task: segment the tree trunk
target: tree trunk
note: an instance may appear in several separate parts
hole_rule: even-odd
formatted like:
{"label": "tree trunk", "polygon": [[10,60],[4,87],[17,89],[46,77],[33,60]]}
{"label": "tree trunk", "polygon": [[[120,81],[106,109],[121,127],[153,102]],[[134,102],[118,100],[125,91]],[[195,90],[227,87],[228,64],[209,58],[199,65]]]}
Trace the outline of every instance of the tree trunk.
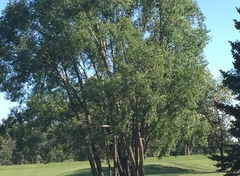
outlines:
{"label": "tree trunk", "polygon": [[138,132],[138,137],[139,143],[138,141],[139,145],[139,151],[140,159],[139,163],[138,172],[139,176],[144,176],[144,160],[145,158],[144,147],[141,136],[140,132]]}
{"label": "tree trunk", "polygon": [[92,143],[91,145],[94,157],[94,158],[97,168],[99,176],[104,176],[104,174],[103,169],[101,164],[101,160],[98,153],[96,148],[94,144]]}
{"label": "tree trunk", "polygon": [[93,176],[99,176],[98,172],[95,165],[93,157],[91,153],[90,148],[87,149],[87,154],[88,158],[91,168],[91,169]]}
{"label": "tree trunk", "polygon": [[123,137],[125,145],[127,149],[128,157],[130,158],[131,166],[131,176],[137,176],[136,166],[136,162],[133,150],[132,149],[131,144],[129,144],[128,140],[125,135]]}
{"label": "tree trunk", "polygon": [[126,171],[127,171],[127,165],[126,161],[128,160],[126,160],[120,156],[118,155],[117,161],[118,169],[118,174],[121,176],[127,176],[128,175]]}
{"label": "tree trunk", "polygon": [[111,162],[110,158],[110,154],[109,150],[110,150],[108,145],[105,141],[106,154],[107,158],[108,170],[108,176],[112,176]]}
{"label": "tree trunk", "polygon": [[121,172],[122,173],[123,172],[122,169],[122,167],[121,167],[118,155],[117,147],[116,140],[117,142],[116,137],[117,136],[114,136],[114,140],[113,145],[114,147],[113,152],[114,158],[113,156],[114,168],[114,176],[119,176]]}
{"label": "tree trunk", "polygon": [[191,155],[192,150],[191,149],[189,145],[187,143],[185,146],[185,155]]}

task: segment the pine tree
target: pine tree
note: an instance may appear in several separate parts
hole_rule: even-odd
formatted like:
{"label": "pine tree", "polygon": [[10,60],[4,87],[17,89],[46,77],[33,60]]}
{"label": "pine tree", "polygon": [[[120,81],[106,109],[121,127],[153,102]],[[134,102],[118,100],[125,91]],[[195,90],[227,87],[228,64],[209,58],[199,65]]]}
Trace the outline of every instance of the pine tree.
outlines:
{"label": "pine tree", "polygon": [[[225,151],[226,155],[221,157],[217,156],[213,157],[213,159],[218,161],[217,167],[222,168],[220,169],[226,171],[226,176],[233,176],[240,175],[240,103],[236,104],[218,104],[218,108],[221,110],[225,111],[225,112],[233,117],[229,131],[232,136],[234,141],[230,144],[228,144],[228,146],[226,150]],[[231,50],[234,60],[233,64],[234,68],[229,71],[225,72],[221,70],[221,71],[223,78],[223,84],[232,91],[233,96],[236,101],[239,102],[240,100],[240,41],[236,40],[238,41],[233,42],[229,42],[232,48]],[[240,21],[234,20],[235,24],[235,28],[240,31]],[[238,13],[240,14],[240,8],[237,8]]]}

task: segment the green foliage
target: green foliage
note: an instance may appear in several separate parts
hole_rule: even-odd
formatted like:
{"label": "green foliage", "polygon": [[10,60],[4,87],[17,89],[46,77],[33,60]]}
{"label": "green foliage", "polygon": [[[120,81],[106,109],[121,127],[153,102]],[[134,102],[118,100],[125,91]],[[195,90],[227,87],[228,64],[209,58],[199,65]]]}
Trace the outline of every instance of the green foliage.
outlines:
{"label": "green foliage", "polygon": [[[218,162],[217,166],[221,168],[222,170],[226,171],[226,175],[228,176],[232,176],[239,175],[240,165],[240,152],[239,154],[240,149],[239,145],[240,129],[240,118],[239,102],[240,98],[239,93],[240,93],[239,80],[239,73],[240,69],[239,65],[240,59],[239,41],[235,41],[237,42],[230,42],[232,49],[232,55],[234,59],[233,65],[234,69],[231,70],[226,72],[222,71],[221,72],[223,76],[223,85],[229,89],[232,93],[236,103],[235,105],[228,103],[221,103],[217,105],[219,109],[224,111],[233,118],[231,122],[231,125],[229,131],[235,142],[227,145],[227,149],[225,151],[226,155],[219,157],[214,156],[216,157],[212,158],[218,161]],[[236,20],[234,20],[235,22],[235,26],[237,30],[240,30],[240,22]],[[237,9],[238,13],[240,13],[240,9],[238,7]]]}
{"label": "green foliage", "polygon": [[[58,162],[73,158],[77,160],[86,159],[85,154],[81,154],[82,151],[84,138],[77,135],[83,131],[81,123],[76,123],[72,117],[71,119],[72,114],[68,109],[67,103],[63,101],[63,96],[60,94],[53,93],[50,95],[33,95],[23,108],[12,109],[11,113],[7,119],[3,121],[2,127],[9,132],[10,137],[16,142],[16,147],[13,151],[13,157],[12,164],[36,163],[43,162],[47,163],[52,162]],[[77,153],[79,154],[77,157]]]}
{"label": "green foliage", "polygon": [[0,136],[0,165],[11,165],[13,160],[13,152],[15,148],[15,141],[9,137]]}
{"label": "green foliage", "polygon": [[210,81],[209,87],[210,86],[209,92],[207,92],[205,96],[199,103],[198,112],[202,114],[207,121],[210,126],[211,133],[208,136],[208,147],[204,149],[205,154],[211,154],[215,155],[216,153],[220,153],[221,156],[222,154],[223,156],[226,145],[230,140],[228,129],[230,126],[231,117],[223,111],[219,110],[217,106],[217,104],[222,103],[227,104],[231,103],[232,99],[231,96],[231,92],[220,83],[215,80],[211,79],[209,79]]}
{"label": "green foliage", "polygon": [[[194,121],[188,126],[205,124],[196,111],[199,102],[208,90],[208,81],[206,77],[206,66],[202,52],[208,40],[207,31],[204,25],[204,17],[194,1],[190,0],[131,1],[93,1],[89,2],[80,0],[34,0],[26,1],[18,0],[7,6],[0,21],[0,67],[3,71],[0,76],[0,91],[6,91],[9,99],[28,102],[26,110],[23,114],[28,126],[32,126],[33,132],[27,132],[29,136],[28,140],[34,139],[31,147],[25,147],[27,153],[36,147],[39,151],[46,136],[52,135],[51,142],[56,141],[55,136],[60,136],[68,142],[79,143],[80,139],[84,140],[83,148],[85,149],[92,168],[93,175],[103,175],[100,160],[105,157],[108,161],[112,159],[122,165],[122,169],[115,164],[115,172],[123,172],[136,171],[143,175],[144,154],[149,142],[158,141],[165,141],[161,148],[175,146],[178,140],[176,136],[185,132],[180,128],[185,127],[184,121]],[[188,138],[194,134],[200,137],[205,135],[203,131],[190,129],[186,131],[185,137]],[[44,150],[47,158],[55,157],[47,146]],[[118,160],[125,160],[130,164],[125,166]],[[38,156],[39,152],[30,155]]]}

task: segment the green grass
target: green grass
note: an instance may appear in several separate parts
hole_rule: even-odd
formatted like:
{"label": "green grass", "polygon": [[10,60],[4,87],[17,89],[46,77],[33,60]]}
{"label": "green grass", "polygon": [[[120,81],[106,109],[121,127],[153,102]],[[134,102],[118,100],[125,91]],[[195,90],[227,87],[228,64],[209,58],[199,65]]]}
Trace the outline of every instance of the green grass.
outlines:
{"label": "green grass", "polygon": [[[193,175],[214,176],[221,176],[224,174],[215,172],[216,168],[213,166],[214,162],[210,160],[203,156],[189,156],[169,157],[159,160],[155,158],[146,158],[146,174],[144,175],[151,176],[189,176]],[[92,176],[90,171],[88,162],[64,162],[62,163],[40,164],[29,165],[11,166],[0,166],[0,175],[3,176]]]}

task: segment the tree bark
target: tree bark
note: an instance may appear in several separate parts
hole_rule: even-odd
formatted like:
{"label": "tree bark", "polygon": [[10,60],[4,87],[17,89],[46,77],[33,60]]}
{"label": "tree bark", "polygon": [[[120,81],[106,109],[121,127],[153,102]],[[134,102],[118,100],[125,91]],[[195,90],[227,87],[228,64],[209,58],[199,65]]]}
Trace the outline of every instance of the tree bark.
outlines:
{"label": "tree bark", "polygon": [[97,168],[99,176],[104,176],[104,174],[103,169],[101,164],[101,160],[98,153],[96,148],[94,144],[92,143],[91,145],[94,157],[94,158]]}
{"label": "tree bark", "polygon": [[138,172],[139,176],[144,176],[144,160],[145,158],[144,147],[141,136],[140,132],[138,132],[138,137],[139,143],[138,141],[139,145],[139,151],[140,159],[139,163]]}
{"label": "tree bark", "polygon": [[123,137],[125,145],[126,145],[128,156],[130,158],[131,166],[131,176],[137,176],[136,165],[136,163],[134,153],[132,149],[131,144],[129,144],[128,140],[125,135]]}
{"label": "tree bark", "polygon": [[108,176],[112,176],[111,162],[110,158],[109,154],[110,155],[109,149],[110,151],[109,146],[105,141],[105,145],[106,151],[105,149],[107,158],[108,170]]}
{"label": "tree bark", "polygon": [[113,158],[114,164],[114,176],[119,176],[119,173],[123,171],[122,170],[119,159],[118,158],[118,154],[116,140],[116,136],[114,136],[114,140],[113,144],[114,148],[113,152],[114,156]]}
{"label": "tree bark", "polygon": [[91,168],[91,169],[93,176],[99,176],[98,172],[95,165],[93,157],[91,153],[90,148],[87,149],[87,154],[88,158]]}

